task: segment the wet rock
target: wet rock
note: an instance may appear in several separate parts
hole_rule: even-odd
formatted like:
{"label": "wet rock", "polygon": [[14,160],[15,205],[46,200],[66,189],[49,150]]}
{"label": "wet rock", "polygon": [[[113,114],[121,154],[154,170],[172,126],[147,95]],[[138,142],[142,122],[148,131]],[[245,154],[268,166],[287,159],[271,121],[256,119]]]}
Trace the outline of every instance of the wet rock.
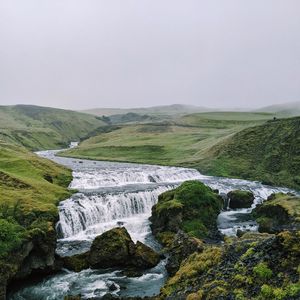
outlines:
{"label": "wet rock", "polygon": [[79,254],[67,257],[65,257],[61,258],[63,262],[64,267],[70,270],[77,272],[79,272],[84,269],[87,269],[89,266],[87,258],[88,258],[88,254],[86,253],[82,253],[84,254]]}
{"label": "wet rock", "polygon": [[135,268],[127,268],[120,273],[128,277],[141,277],[143,275],[143,271]]}
{"label": "wet rock", "polygon": [[110,230],[95,238],[89,251],[85,253],[62,258],[65,267],[74,271],[78,272],[89,267],[94,269],[103,268],[128,268],[141,270],[154,267],[160,262],[160,255],[147,246],[140,242],[134,243],[127,231],[124,227],[119,227]]}
{"label": "wet rock", "polygon": [[138,241],[135,246],[134,253],[133,257],[131,258],[132,262],[133,265],[140,269],[151,268],[155,266],[159,263],[160,259],[160,255],[144,244]]}
{"label": "wet rock", "polygon": [[103,300],[108,300],[119,299],[119,297],[115,295],[108,293],[106,294],[102,297],[100,298]]}
{"label": "wet rock", "polygon": [[229,208],[233,209],[246,208],[250,208],[252,205],[254,201],[254,197],[253,193],[249,191],[236,190],[229,192],[227,195],[229,199]]}
{"label": "wet rock", "polygon": [[117,267],[127,266],[129,262],[130,257],[134,254],[135,250],[135,245],[127,231],[124,227],[119,228],[115,228],[106,232],[101,235],[96,237],[92,244],[89,254],[89,265],[93,268],[102,268]]}
{"label": "wet rock", "polygon": [[118,290],[118,286],[114,283],[112,283],[108,286],[109,290],[110,291],[114,291]]}

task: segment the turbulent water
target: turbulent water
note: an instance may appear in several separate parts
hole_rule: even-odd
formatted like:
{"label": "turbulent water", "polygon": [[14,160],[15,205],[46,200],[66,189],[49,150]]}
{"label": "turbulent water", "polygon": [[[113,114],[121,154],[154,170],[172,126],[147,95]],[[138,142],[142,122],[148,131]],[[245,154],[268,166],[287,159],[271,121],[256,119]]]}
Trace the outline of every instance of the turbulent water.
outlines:
{"label": "turbulent water", "polygon": [[[218,223],[220,231],[227,235],[235,235],[238,229],[257,231],[257,224],[249,218],[249,214],[254,206],[274,192],[288,192],[288,189],[265,186],[258,182],[205,176],[193,169],[122,163],[102,162],[56,157],[56,151],[44,151],[37,154],[72,168],[73,172],[73,181],[69,187],[80,191],[59,204],[59,221],[57,225],[57,231],[60,238],[58,242],[57,253],[62,256],[71,255],[88,250],[93,239],[98,235],[109,229],[119,226],[125,226],[134,241],[140,240],[156,250],[159,246],[152,237],[148,219],[151,213],[151,208],[157,201],[159,194],[175,187],[184,181],[193,179],[200,180],[214,189],[218,189],[223,194],[235,189],[250,190],[255,194],[255,201],[251,209],[225,210],[218,216]],[[114,293],[118,295],[129,296],[150,296],[158,293],[161,286],[166,278],[165,263],[164,259],[158,266],[144,273],[141,277],[131,278],[122,275],[121,270],[87,270],[77,273],[66,270],[56,275],[48,277],[42,281],[29,284],[11,293],[9,299],[45,299],[50,300],[60,299],[69,294],[81,294],[84,299],[100,297],[107,293],[111,284],[115,283],[118,288]]]}

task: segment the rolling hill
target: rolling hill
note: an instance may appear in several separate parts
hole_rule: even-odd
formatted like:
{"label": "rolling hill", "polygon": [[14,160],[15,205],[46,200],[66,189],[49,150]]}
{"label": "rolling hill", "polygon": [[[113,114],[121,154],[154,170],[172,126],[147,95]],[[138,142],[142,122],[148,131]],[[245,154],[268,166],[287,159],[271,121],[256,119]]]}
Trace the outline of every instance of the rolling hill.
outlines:
{"label": "rolling hill", "polygon": [[0,106],[0,140],[6,141],[23,145],[29,149],[34,150],[59,148],[64,147],[69,144],[70,141],[78,140],[90,132],[101,126],[106,125],[103,121],[94,116],[67,110],[27,105],[17,105],[15,106]]}
{"label": "rolling hill", "polygon": [[272,120],[261,125],[245,129],[211,148],[205,153],[200,161],[194,163],[195,166],[206,173],[216,175],[230,177],[238,177],[247,179],[258,180],[274,185],[281,185],[300,189],[300,117]]}
{"label": "rolling hill", "polygon": [[98,116],[102,116],[121,115],[131,113],[139,114],[144,115],[168,116],[181,115],[200,112],[204,112],[211,111],[211,109],[204,107],[193,106],[191,105],[174,104],[172,105],[158,106],[139,108],[123,108],[125,109],[119,108],[96,108],[87,110],[83,110],[82,112]]}
{"label": "rolling hill", "polygon": [[82,142],[77,148],[65,152],[61,155],[102,160],[125,161],[155,164],[188,166],[199,160],[207,150],[219,142],[241,130],[254,125],[261,124],[267,120],[273,119],[273,115],[264,113],[221,112],[220,112],[206,113],[193,114],[175,118],[171,121],[141,124],[130,124],[107,127],[102,131]]}

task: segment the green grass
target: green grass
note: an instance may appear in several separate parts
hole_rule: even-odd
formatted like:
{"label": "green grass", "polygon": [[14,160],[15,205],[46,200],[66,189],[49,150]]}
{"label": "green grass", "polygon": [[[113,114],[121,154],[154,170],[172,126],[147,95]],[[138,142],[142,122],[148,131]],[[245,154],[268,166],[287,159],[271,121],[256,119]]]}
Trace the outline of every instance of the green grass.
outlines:
{"label": "green grass", "polygon": [[43,107],[24,105],[19,105],[15,106],[0,106],[0,139],[25,146],[29,149],[34,150],[60,148],[65,147],[71,141],[78,140],[97,128],[104,125],[105,123],[94,116],[89,115],[72,111]]}
{"label": "green grass", "polygon": [[72,178],[71,171],[48,160],[39,157],[20,146],[0,141],[0,246],[0,264],[2,259],[5,259],[9,253],[19,247],[23,239],[27,238],[37,230],[43,231],[46,227],[52,227],[58,218],[57,205],[59,201],[68,197],[71,193],[67,188]]}
{"label": "green grass", "polygon": [[189,166],[198,161],[208,149],[239,131],[251,126],[261,124],[267,120],[272,119],[274,115],[262,113],[220,112],[215,113],[204,113],[194,114],[177,118],[169,122],[118,126],[113,130],[109,132],[104,132],[81,143],[79,148],[70,150],[61,155],[93,159],[156,164]]}
{"label": "green grass", "polygon": [[207,151],[203,158],[193,164],[206,173],[216,175],[230,177],[238,177],[248,179],[259,180],[269,184],[286,186],[300,189],[300,116],[294,118],[277,120],[265,123],[259,126],[252,127],[244,130],[229,138]]}

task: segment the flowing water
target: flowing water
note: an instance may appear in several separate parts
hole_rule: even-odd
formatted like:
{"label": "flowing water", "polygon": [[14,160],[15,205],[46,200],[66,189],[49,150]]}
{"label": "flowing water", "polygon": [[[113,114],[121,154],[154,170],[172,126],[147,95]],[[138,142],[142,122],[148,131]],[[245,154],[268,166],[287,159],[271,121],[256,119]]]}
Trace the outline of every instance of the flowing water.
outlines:
{"label": "flowing water", "polygon": [[[151,208],[157,201],[159,194],[175,187],[184,181],[193,179],[201,181],[223,194],[235,189],[250,190],[255,194],[255,200],[251,209],[227,210],[222,211],[218,218],[218,225],[221,232],[227,235],[235,235],[238,229],[253,231],[257,231],[257,225],[250,217],[251,210],[274,192],[292,192],[288,189],[266,186],[258,182],[205,176],[193,169],[144,165],[137,164],[106,162],[57,157],[57,151],[42,151],[37,154],[67,166],[73,170],[73,180],[70,187],[79,191],[71,197],[59,204],[59,221],[57,225],[57,231],[59,235],[57,253],[62,256],[66,256],[84,252],[88,250],[94,238],[105,231],[118,226],[125,226],[134,241],[138,240],[155,249],[159,249],[159,244],[152,238],[148,219],[151,214]],[[158,293],[167,276],[165,268],[166,261],[162,260],[160,264],[154,268],[143,273],[141,277],[131,278],[122,275],[121,270],[87,270],[77,273],[65,270],[58,274],[50,276],[39,282],[31,283],[11,292],[8,299],[19,300],[23,299],[42,300],[52,300],[63,299],[65,295],[74,295],[81,294],[83,299],[98,298],[109,292],[109,287],[114,283],[117,288],[113,293],[117,295],[128,296],[150,296]]]}

